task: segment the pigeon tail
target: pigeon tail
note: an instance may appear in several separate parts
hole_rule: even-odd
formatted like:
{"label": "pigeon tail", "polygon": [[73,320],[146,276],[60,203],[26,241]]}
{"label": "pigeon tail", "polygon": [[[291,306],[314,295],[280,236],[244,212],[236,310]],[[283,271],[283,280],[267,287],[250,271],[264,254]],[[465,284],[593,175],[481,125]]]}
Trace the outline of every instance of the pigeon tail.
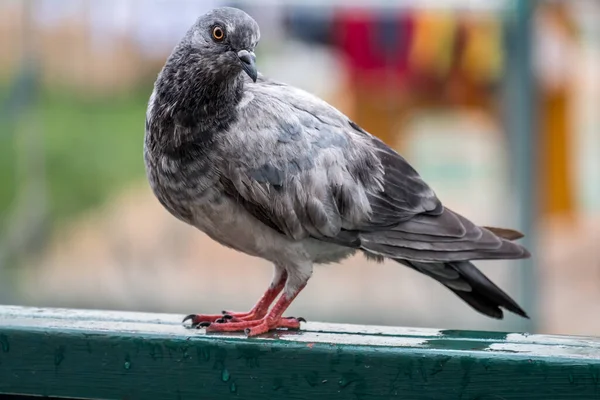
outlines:
{"label": "pigeon tail", "polygon": [[427,263],[395,259],[395,261],[408,266],[435,279],[453,292],[473,308],[483,314],[496,319],[503,319],[504,315],[501,308],[503,308],[525,318],[529,318],[526,312],[507,294],[489,279],[469,261],[450,262],[442,263]]}

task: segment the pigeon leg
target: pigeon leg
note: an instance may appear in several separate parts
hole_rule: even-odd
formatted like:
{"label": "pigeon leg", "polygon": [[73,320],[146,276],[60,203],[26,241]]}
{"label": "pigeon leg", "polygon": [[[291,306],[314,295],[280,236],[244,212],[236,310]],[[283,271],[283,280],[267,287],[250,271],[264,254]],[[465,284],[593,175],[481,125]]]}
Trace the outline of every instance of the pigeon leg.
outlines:
{"label": "pigeon leg", "polygon": [[305,285],[305,284],[294,291],[291,295],[283,294],[278,300],[268,314],[261,319],[236,322],[227,322],[211,324],[205,328],[207,332],[235,332],[244,331],[247,336],[256,336],[277,328],[300,329],[300,322],[305,322],[304,318],[282,317],[283,314]]}
{"label": "pigeon leg", "polygon": [[223,311],[222,314],[191,314],[185,317],[183,321],[191,320],[191,327],[206,326],[214,322],[220,323],[229,322],[236,322],[258,320],[264,317],[267,313],[270,306],[283,289],[287,278],[287,272],[282,269],[276,269],[272,283],[263,295],[255,305],[249,312],[233,312]]}

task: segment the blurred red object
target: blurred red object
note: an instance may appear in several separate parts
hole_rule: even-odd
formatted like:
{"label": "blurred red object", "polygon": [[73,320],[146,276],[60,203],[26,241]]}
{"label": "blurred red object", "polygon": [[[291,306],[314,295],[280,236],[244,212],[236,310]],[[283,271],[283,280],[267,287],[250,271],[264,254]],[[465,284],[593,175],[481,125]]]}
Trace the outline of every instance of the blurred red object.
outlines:
{"label": "blurred red object", "polygon": [[[386,13],[355,9],[355,10],[339,10],[334,17],[334,43],[341,50],[345,57],[350,77],[354,82],[378,86],[389,86],[392,80],[394,85],[400,85],[408,78],[410,45],[412,40],[414,17],[409,13],[401,11],[390,11]],[[382,80],[382,74],[387,78]]]}

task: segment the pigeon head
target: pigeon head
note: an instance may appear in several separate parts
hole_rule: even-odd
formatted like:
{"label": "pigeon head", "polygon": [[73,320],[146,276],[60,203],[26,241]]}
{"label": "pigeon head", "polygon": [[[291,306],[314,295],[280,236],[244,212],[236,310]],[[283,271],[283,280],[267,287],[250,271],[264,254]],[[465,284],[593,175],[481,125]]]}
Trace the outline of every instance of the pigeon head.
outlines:
{"label": "pigeon head", "polygon": [[203,73],[212,74],[221,79],[234,78],[244,71],[255,82],[257,78],[254,49],[258,42],[260,37],[259,27],[255,20],[242,10],[228,7],[214,9],[200,17],[188,32],[183,42],[189,53],[204,66]]}

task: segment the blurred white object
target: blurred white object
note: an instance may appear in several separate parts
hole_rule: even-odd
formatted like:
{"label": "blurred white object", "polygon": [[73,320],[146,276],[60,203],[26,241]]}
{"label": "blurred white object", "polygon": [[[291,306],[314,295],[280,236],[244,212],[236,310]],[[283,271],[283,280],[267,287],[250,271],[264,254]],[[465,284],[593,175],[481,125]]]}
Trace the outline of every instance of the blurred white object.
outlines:
{"label": "blurred white object", "polygon": [[257,61],[261,73],[268,77],[303,89],[320,97],[329,97],[338,90],[343,81],[345,74],[345,67],[340,57],[329,48],[322,46],[308,45],[297,41],[289,40],[276,51],[270,52]]}

